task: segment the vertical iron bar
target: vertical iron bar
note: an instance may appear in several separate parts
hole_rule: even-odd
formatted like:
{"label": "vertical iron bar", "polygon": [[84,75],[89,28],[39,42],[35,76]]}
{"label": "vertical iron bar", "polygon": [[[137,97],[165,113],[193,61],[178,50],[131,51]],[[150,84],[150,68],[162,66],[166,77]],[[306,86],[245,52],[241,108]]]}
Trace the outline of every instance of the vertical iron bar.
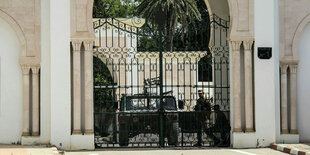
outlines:
{"label": "vertical iron bar", "polygon": [[159,74],[160,82],[160,111],[159,109],[160,115],[160,138],[160,147],[164,147],[164,117],[163,100],[163,59],[163,53],[162,37],[162,33],[163,25],[160,25],[159,28],[159,47],[160,45],[159,51],[159,55],[160,71],[160,76]]}

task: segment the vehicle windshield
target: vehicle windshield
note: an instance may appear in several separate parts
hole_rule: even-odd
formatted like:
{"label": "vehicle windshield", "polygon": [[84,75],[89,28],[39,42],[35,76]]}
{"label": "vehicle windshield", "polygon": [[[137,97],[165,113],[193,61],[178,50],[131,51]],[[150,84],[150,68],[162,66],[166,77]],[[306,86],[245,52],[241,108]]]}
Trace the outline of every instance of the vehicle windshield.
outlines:
{"label": "vehicle windshield", "polygon": [[[127,100],[126,107],[127,110],[158,110],[160,107],[160,99],[158,98],[154,98],[151,97],[147,98],[130,98]],[[176,108],[175,99],[172,97],[164,97],[163,100],[163,108],[166,110],[176,110]]]}

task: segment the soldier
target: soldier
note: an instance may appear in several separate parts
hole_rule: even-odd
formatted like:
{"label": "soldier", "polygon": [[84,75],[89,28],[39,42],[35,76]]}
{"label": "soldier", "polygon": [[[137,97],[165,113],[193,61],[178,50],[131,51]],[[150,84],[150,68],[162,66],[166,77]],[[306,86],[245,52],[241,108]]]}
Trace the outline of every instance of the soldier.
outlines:
{"label": "soldier", "polygon": [[194,110],[198,113],[196,113],[195,117],[197,121],[197,136],[198,142],[193,146],[202,146],[201,142],[202,140],[202,128],[204,127],[205,121],[210,119],[211,110],[211,106],[210,102],[207,101],[204,97],[204,92],[201,90],[199,90],[198,93],[199,99],[198,97],[197,102],[194,108]]}
{"label": "soldier", "polygon": [[[211,127],[206,130],[207,135],[213,140],[215,146],[217,146],[221,144],[224,146],[228,145],[229,143],[229,139],[230,125],[228,120],[226,117],[226,116],[222,110],[221,112],[219,105],[215,105],[214,107],[215,117],[215,124]],[[215,136],[214,133],[220,133],[221,136],[220,139]]]}

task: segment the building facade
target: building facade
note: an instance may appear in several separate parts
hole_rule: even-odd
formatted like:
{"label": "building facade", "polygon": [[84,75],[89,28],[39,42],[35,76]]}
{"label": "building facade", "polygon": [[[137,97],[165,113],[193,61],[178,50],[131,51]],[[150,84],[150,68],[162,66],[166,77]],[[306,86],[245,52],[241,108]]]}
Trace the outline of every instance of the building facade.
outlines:
{"label": "building facade", "polygon": [[[92,12],[93,8],[93,0],[73,0],[69,1],[57,0],[0,0],[0,106],[0,143],[29,145],[38,144],[50,144],[67,150],[84,149],[94,149],[93,80],[93,42],[96,38],[93,26]],[[307,110],[310,106],[307,101],[310,86],[307,81],[310,75],[308,50],[310,49],[308,42],[310,38],[310,1],[304,0],[205,0],[209,12],[230,21],[229,33],[227,37],[229,43],[230,67],[230,106],[231,146],[235,148],[264,147],[274,143],[293,143],[310,141],[310,131],[306,120],[310,117]]]}

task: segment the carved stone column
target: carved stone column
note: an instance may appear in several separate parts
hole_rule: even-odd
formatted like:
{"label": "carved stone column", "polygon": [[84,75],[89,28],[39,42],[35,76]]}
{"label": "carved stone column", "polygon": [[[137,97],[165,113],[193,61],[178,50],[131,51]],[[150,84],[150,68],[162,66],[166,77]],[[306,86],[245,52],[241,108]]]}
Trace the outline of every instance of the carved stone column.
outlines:
{"label": "carved stone column", "polygon": [[295,65],[289,65],[290,69],[290,128],[291,126],[290,133],[292,134],[296,134],[298,133],[297,126],[297,93],[297,80],[296,76],[297,68],[299,66]]}
{"label": "carved stone column", "polygon": [[234,115],[234,127],[233,132],[242,132],[241,125],[241,73],[240,68],[241,70],[240,63],[240,47],[242,42],[240,41],[232,41],[233,59],[233,93]]}
{"label": "carved stone column", "polygon": [[82,42],[80,41],[74,41],[72,42],[73,50],[73,134],[82,134],[81,129],[81,48]]}
{"label": "carved stone column", "polygon": [[85,134],[92,134],[94,133],[93,128],[93,41],[85,41],[84,44],[85,49],[84,58],[85,64],[84,68],[85,72],[84,74],[85,80]]}
{"label": "carved stone column", "polygon": [[39,99],[39,67],[37,66],[33,67],[31,67],[32,71],[32,136],[39,136],[40,122],[39,123],[40,119],[39,112],[40,112],[39,105],[40,104]]}
{"label": "carved stone column", "polygon": [[287,110],[287,71],[288,65],[281,65],[281,133],[284,134],[288,134],[288,127],[287,112],[288,108]]}
{"label": "carved stone column", "polygon": [[22,136],[30,136],[29,128],[30,124],[29,126],[30,120],[29,122],[30,110],[30,106],[29,108],[30,100],[30,91],[29,87],[30,83],[29,84],[30,80],[29,77],[30,67],[28,66],[22,66],[23,78],[23,125]]}
{"label": "carved stone column", "polygon": [[253,107],[253,84],[252,61],[252,47],[253,41],[251,40],[247,41],[245,41],[243,42],[244,48],[244,72],[245,78],[244,76],[245,96],[245,122],[246,132],[254,132]]}

